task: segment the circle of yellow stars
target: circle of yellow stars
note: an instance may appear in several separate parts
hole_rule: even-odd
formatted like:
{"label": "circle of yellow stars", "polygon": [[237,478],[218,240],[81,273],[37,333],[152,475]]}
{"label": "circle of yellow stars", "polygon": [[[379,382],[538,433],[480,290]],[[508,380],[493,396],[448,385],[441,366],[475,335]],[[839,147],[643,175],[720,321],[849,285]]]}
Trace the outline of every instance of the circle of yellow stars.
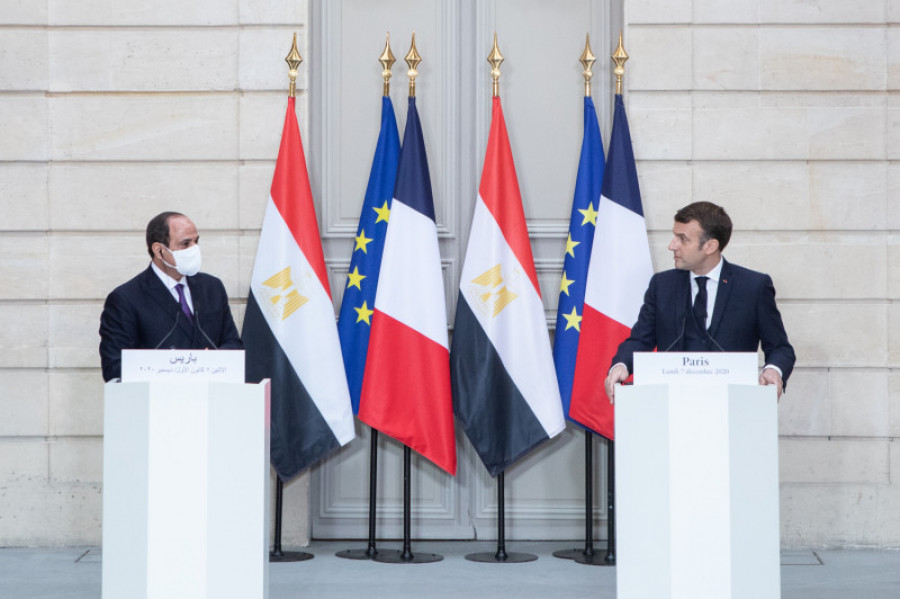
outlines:
{"label": "circle of yellow stars", "polygon": [[[573,307],[571,313],[561,315],[566,319],[566,330],[573,328],[579,332],[582,316],[577,313],[577,307]],[[598,213],[593,207],[592,201],[586,209],[577,209],[583,215],[582,226],[589,224],[596,227],[596,221]],[[576,281],[573,279],[569,279],[564,269],[562,276],[559,292],[569,295],[569,287]],[[582,242],[573,241],[570,232],[567,237],[565,254],[575,257],[575,248]]]}
{"label": "circle of yellow stars", "polygon": [[[361,291],[363,281],[368,276],[360,273],[358,266],[354,266],[353,271],[348,273],[348,280],[346,290],[354,286]],[[375,310],[368,308],[367,301],[363,301],[362,306],[353,308],[357,313],[357,323],[364,322],[371,326],[371,317]],[[375,239],[366,237],[365,229],[361,229],[359,235],[355,237],[355,243],[354,252],[361,250],[363,253],[367,253],[368,244]],[[374,207],[372,208],[378,215],[374,224],[381,222],[389,223],[390,209],[386,200],[381,207]]]}

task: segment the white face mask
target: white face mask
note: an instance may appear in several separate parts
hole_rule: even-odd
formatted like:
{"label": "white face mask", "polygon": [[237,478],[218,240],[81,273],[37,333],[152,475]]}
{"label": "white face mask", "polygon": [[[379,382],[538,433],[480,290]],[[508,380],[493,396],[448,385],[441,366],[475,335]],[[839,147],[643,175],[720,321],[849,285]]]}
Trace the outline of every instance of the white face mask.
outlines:
{"label": "white face mask", "polygon": [[167,262],[163,259],[164,264],[175,269],[181,274],[185,276],[194,276],[199,272],[202,260],[200,246],[196,244],[188,248],[181,250],[173,251],[168,248],[165,248],[173,257],[175,261],[174,265]]}

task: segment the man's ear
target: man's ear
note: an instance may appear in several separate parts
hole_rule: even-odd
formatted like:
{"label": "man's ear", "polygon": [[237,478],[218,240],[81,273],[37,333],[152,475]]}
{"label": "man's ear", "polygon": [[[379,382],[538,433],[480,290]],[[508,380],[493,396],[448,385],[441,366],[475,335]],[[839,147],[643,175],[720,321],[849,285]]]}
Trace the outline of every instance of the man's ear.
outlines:
{"label": "man's ear", "polygon": [[711,255],[717,252],[719,248],[719,241],[716,239],[710,239],[703,245],[703,250],[706,255]]}

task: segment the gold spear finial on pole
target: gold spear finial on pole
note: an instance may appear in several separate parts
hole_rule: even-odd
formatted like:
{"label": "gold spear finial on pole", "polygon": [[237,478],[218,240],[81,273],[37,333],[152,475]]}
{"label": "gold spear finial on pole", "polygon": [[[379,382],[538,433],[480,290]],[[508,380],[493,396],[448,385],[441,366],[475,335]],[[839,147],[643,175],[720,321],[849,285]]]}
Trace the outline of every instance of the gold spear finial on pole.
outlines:
{"label": "gold spear finial on pole", "polygon": [[611,56],[611,59],[615,62],[616,66],[613,72],[616,77],[616,95],[621,95],[622,91],[622,81],[625,71],[624,64],[628,59],[629,57],[624,48],[623,43],[623,36],[621,30],[620,31],[618,45],[615,51]]}
{"label": "gold spear finial on pole", "polygon": [[495,31],[492,50],[487,59],[492,68],[491,71],[491,76],[493,80],[493,97],[499,97],[499,91],[500,65],[503,62],[504,58],[499,50],[497,39],[497,34]]}
{"label": "gold spear finial on pole", "polygon": [[385,48],[379,59],[379,61],[383,67],[382,76],[384,80],[383,93],[385,97],[389,96],[390,88],[391,68],[395,61],[395,56],[392,54],[390,46],[390,36],[388,31],[387,35]]}
{"label": "gold spear finial on pole", "polygon": [[417,51],[415,41],[415,33],[413,33],[411,46],[409,51],[405,57],[405,61],[409,67],[408,72],[408,76],[410,80],[409,87],[409,97],[415,97],[415,80],[418,74],[417,69],[418,64],[422,61],[422,58]]}
{"label": "gold spear finial on pole", "polygon": [[296,80],[298,73],[298,68],[302,61],[303,60],[297,48],[297,36],[294,32],[292,47],[285,59],[289,67],[290,86],[289,87],[289,97],[291,98],[295,97],[296,84]]}
{"label": "gold spear finial on pole", "polygon": [[591,97],[591,80],[593,75],[592,70],[592,65],[597,60],[591,49],[589,39],[589,34],[586,34],[586,39],[585,48],[580,58],[580,61],[584,69],[583,74],[585,81],[585,97]]}

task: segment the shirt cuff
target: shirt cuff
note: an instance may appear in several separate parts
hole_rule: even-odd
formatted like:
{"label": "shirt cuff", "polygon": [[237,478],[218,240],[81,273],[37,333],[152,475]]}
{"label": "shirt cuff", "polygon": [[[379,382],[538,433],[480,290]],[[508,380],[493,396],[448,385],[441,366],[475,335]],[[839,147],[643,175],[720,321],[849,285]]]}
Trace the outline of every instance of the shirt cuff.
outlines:
{"label": "shirt cuff", "polygon": [[783,374],[782,370],[778,367],[772,364],[766,364],[763,369],[763,370],[768,369],[774,369],[779,375],[783,380]]}

